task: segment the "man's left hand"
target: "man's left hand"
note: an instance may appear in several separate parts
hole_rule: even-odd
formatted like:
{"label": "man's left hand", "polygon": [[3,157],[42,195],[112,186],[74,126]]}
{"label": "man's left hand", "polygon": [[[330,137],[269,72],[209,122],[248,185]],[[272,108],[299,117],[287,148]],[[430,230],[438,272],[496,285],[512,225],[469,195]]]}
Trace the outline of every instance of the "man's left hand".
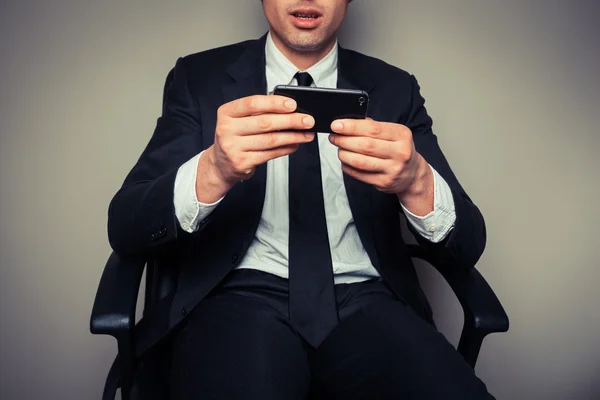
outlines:
{"label": "man's left hand", "polygon": [[345,173],[361,181],[372,185],[382,192],[396,194],[404,206],[417,215],[425,215],[433,210],[433,174],[428,164],[424,159],[415,149],[411,130],[404,125],[392,123],[380,122],[369,119],[360,120],[354,119],[343,119],[332,122],[331,129],[336,133],[329,136],[330,142],[339,148],[338,155]]}

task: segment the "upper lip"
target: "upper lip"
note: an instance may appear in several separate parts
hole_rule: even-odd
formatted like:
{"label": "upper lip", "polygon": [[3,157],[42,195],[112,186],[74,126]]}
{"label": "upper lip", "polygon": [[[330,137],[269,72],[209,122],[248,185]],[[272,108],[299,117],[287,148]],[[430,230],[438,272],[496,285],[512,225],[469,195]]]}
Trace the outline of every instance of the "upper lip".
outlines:
{"label": "upper lip", "polygon": [[299,9],[292,10],[290,14],[295,15],[299,14],[308,15],[315,15],[318,17],[322,16],[321,12],[314,8],[299,8]]}

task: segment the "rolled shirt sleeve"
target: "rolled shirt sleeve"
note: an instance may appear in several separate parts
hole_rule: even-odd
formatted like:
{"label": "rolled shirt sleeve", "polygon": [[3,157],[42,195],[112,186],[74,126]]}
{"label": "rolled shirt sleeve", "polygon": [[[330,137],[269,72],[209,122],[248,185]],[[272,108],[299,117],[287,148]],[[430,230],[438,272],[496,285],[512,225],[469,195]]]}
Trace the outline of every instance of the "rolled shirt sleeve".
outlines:
{"label": "rolled shirt sleeve", "polygon": [[438,243],[445,239],[454,226],[456,219],[455,205],[450,187],[443,178],[434,168],[430,166],[432,170],[434,178],[434,210],[428,214],[422,217],[416,215],[412,213],[401,204],[404,213],[408,221],[421,236],[434,243]]}
{"label": "rolled shirt sleeve", "polygon": [[212,204],[206,204],[198,201],[196,193],[196,183],[198,164],[200,158],[204,152],[201,152],[185,163],[179,168],[176,176],[174,187],[174,203],[175,213],[180,226],[185,232],[192,233],[197,231],[201,221],[208,217],[212,211],[216,208],[223,198]]}

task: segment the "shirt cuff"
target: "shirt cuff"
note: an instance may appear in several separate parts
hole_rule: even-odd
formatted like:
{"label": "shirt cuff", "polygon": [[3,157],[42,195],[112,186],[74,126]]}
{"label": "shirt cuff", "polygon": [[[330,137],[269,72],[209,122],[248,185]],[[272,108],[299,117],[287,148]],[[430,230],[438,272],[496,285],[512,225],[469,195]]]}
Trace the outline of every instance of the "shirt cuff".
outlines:
{"label": "shirt cuff", "polygon": [[181,229],[189,233],[197,231],[201,221],[207,218],[222,200],[223,198],[212,204],[206,204],[198,201],[196,193],[196,184],[198,164],[203,152],[197,155],[182,165],[178,170],[175,181],[174,190],[174,203],[175,213]]}
{"label": "shirt cuff", "polygon": [[456,219],[455,205],[450,187],[443,178],[434,168],[430,166],[434,177],[434,210],[425,216],[421,217],[412,213],[401,204],[404,213],[408,221],[421,236],[434,243],[438,243],[445,239],[454,226]]}

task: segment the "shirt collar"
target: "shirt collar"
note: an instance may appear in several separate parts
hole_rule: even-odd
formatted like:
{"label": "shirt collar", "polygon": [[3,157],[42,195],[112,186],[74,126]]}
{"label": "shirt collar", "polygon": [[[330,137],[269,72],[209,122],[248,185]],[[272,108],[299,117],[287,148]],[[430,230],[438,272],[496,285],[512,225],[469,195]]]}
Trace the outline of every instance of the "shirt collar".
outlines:
{"label": "shirt collar", "polygon": [[[290,83],[299,70],[276,46],[269,31],[266,42],[265,48],[265,52],[267,68],[272,68],[280,72],[286,79],[286,83]],[[338,44],[337,39],[334,45],[328,54],[318,62],[305,71],[301,71],[310,73],[314,81],[316,86],[320,86],[323,81],[337,71],[338,57]]]}

